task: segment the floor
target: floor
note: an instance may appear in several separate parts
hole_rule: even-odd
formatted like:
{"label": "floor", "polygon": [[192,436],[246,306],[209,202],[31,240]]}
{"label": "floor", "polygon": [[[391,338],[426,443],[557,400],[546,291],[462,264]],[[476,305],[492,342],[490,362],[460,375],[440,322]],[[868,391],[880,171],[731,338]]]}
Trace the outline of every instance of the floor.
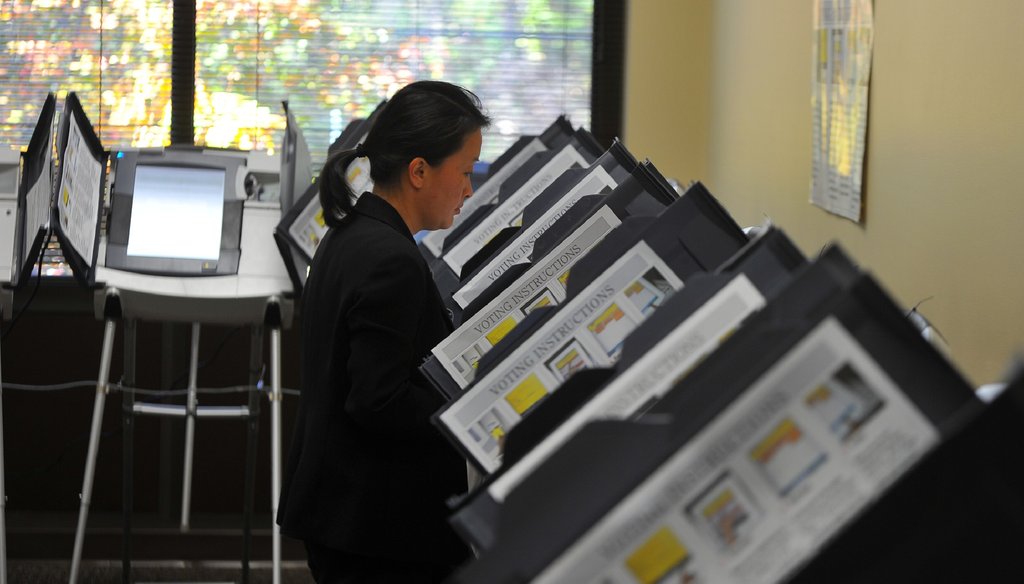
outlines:
{"label": "floor", "polygon": [[[236,561],[133,561],[131,568],[131,577],[128,581],[137,584],[164,582],[214,584],[243,582],[241,564]],[[20,584],[68,583],[70,564],[68,560],[12,560],[8,564],[8,582]],[[102,584],[123,582],[121,561],[89,560],[81,564],[78,581],[83,584],[91,583]],[[313,584],[312,579],[304,562],[298,561],[286,561],[281,564],[281,584]],[[260,561],[250,563],[248,583],[253,584],[273,583],[273,576],[270,562]]]}
{"label": "floor", "polygon": [[[240,517],[214,515],[194,516],[188,530],[184,531],[174,521],[141,514],[132,517],[129,551],[131,578],[122,578],[125,535],[121,517],[117,514],[92,514],[89,519],[84,540],[78,581],[82,583],[159,582],[231,583],[247,582],[257,584],[273,582],[272,557],[273,538],[269,516],[253,516],[249,548],[249,573],[247,579],[243,577],[242,560],[246,551]],[[9,512],[7,516],[6,536],[8,564],[8,582],[16,584],[68,583],[77,518],[74,514]],[[300,542],[282,536],[281,541],[281,584],[309,584],[313,582],[305,562],[305,553]]]}

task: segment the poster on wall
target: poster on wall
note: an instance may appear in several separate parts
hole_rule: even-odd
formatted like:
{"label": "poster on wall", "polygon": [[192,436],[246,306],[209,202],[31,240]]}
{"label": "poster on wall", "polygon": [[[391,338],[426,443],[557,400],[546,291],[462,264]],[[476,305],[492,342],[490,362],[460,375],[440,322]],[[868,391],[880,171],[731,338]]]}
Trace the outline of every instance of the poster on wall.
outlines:
{"label": "poster on wall", "polygon": [[812,147],[813,155],[811,202],[830,212],[857,222],[862,220],[863,167],[868,111],[868,97],[873,37],[873,13],[872,0],[814,0],[814,34],[812,90]]}

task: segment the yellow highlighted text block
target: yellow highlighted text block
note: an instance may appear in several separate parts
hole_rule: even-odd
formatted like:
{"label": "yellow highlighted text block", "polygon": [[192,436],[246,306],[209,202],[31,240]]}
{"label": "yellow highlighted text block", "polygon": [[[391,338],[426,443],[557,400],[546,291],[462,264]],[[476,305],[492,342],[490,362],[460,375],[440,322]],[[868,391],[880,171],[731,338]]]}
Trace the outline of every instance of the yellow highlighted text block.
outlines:
{"label": "yellow highlighted text block", "polygon": [[517,414],[522,415],[539,400],[548,394],[547,389],[539,379],[536,374],[531,374],[511,391],[505,397],[506,401],[510,404]]}
{"label": "yellow highlighted text block", "polygon": [[685,561],[689,553],[687,549],[668,527],[662,527],[652,535],[649,539],[626,558],[626,565],[640,584],[653,584],[657,582],[668,572]]}

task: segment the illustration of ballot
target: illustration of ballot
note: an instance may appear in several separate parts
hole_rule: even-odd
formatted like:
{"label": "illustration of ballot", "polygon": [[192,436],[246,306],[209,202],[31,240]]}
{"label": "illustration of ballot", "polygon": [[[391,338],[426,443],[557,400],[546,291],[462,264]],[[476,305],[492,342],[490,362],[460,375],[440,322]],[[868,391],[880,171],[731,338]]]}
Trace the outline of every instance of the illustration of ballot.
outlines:
{"label": "illustration of ballot", "polygon": [[496,325],[485,336],[486,339],[493,347],[519,323],[517,321],[512,315],[504,319]]}
{"label": "illustration of ballot", "polygon": [[484,413],[471,431],[471,434],[487,453],[491,453],[500,446],[506,433],[507,422],[497,409],[491,409]]}
{"label": "illustration of ballot", "polygon": [[469,371],[473,371],[477,368],[479,361],[485,352],[491,348],[490,344],[483,340],[480,342],[474,343],[461,354],[454,364],[461,374],[466,375]]}
{"label": "illustration of ballot", "polygon": [[781,497],[785,497],[826,461],[827,455],[820,447],[811,440],[791,418],[785,418],[751,449],[749,456],[759,470],[774,487]]}
{"label": "illustration of ballot", "polygon": [[694,584],[698,582],[697,575],[687,567],[691,553],[668,526],[660,528],[629,555],[625,561],[626,568],[638,584],[652,584],[683,583]]}
{"label": "illustration of ballot", "polygon": [[760,512],[749,490],[732,474],[726,472],[721,475],[690,504],[686,508],[686,515],[706,532],[711,534],[723,549],[737,549],[742,542],[746,540],[745,536],[751,532],[760,517]]}
{"label": "illustration of ballot", "polygon": [[[634,282],[624,290],[626,296],[640,312],[641,314],[646,315],[659,306],[668,294],[666,290],[660,290],[643,276]],[[648,274],[654,273],[659,277],[661,281],[665,281],[655,270],[651,270]]]}
{"label": "illustration of ballot", "polygon": [[534,310],[538,308],[556,305],[556,299],[549,289],[545,288],[530,301],[523,310],[525,314],[529,314]]}
{"label": "illustration of ballot", "polygon": [[547,363],[547,367],[560,381],[564,381],[574,373],[580,370],[588,368],[593,366],[593,362],[585,350],[577,341],[573,340],[568,343],[551,359]]}
{"label": "illustration of ballot", "polygon": [[805,405],[818,415],[836,438],[841,441],[846,441],[876,413],[882,408],[884,402],[864,381],[850,365],[844,365],[833,377],[810,391],[804,398]]}
{"label": "illustration of ballot", "polygon": [[309,245],[314,248],[318,245],[320,240],[320,236],[318,232],[310,226],[307,225],[305,229],[302,230],[304,237]]}
{"label": "illustration of ballot", "polygon": [[567,287],[567,281],[570,274],[570,270],[567,270],[558,276],[557,280],[565,290]]}
{"label": "illustration of ballot", "polygon": [[613,303],[593,321],[588,325],[588,329],[596,339],[609,357],[617,355],[625,338],[636,326],[635,321],[624,312],[617,304]]}
{"label": "illustration of ballot", "polygon": [[548,390],[540,380],[536,374],[532,373],[511,390],[505,397],[506,402],[510,405],[516,413],[522,416],[548,394]]}

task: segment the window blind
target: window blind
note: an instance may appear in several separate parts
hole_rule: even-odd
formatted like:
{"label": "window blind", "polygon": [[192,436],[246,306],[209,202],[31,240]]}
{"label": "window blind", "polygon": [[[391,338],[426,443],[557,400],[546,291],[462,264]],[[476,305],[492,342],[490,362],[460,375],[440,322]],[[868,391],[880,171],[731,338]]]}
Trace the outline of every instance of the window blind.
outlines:
{"label": "window blind", "polygon": [[68,91],[75,91],[104,145],[161,146],[169,143],[171,4],[165,0],[11,0],[0,4],[0,143],[22,146],[27,145],[46,94],[52,90],[61,100]]}
{"label": "window blind", "polygon": [[538,133],[563,112],[577,125],[590,125],[593,2],[589,0],[333,0],[325,2],[269,1],[228,3],[202,0],[197,5],[197,50],[195,116],[197,141],[208,146],[271,149],[280,142],[285,120],[280,101],[287,100],[305,134],[315,161],[323,161],[328,146],[352,118],[367,116],[380,101],[415,79],[442,79],[463,85],[478,94],[495,123],[485,137],[484,160],[492,160],[521,135]]}
{"label": "window blind", "polygon": [[282,140],[285,116],[280,101],[288,100],[305,134],[316,164],[324,159],[327,147],[351,119],[367,116],[380,101],[415,79],[442,79],[461,84],[478,94],[494,121],[485,138],[484,160],[492,160],[522,134],[537,134],[563,112],[577,126],[591,127],[594,1],[588,0],[198,0],[195,4],[194,87],[179,83],[172,99],[172,70],[188,72],[189,42],[172,47],[172,29],[190,24],[191,14],[174,14],[179,0],[11,0],[0,5],[0,143],[26,145],[46,92],[76,91],[106,147],[169,145],[172,110],[192,113],[195,144],[207,146],[273,150]]}

